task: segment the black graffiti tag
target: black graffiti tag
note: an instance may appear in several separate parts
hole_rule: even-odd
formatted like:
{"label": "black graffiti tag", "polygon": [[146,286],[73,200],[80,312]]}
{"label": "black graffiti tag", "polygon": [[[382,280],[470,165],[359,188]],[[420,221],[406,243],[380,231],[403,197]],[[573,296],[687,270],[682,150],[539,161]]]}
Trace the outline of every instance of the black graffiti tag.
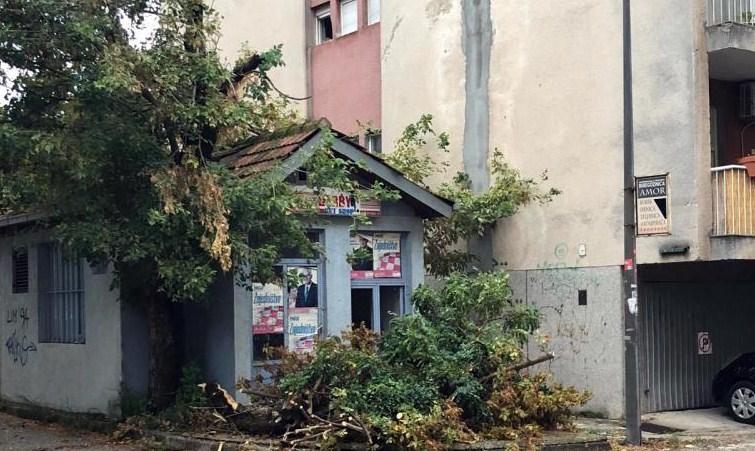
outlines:
{"label": "black graffiti tag", "polygon": [[6,323],[12,324],[16,324],[21,323],[22,329],[26,329],[28,325],[29,321],[28,311],[26,307],[17,307],[19,308],[10,309],[6,310]]}
{"label": "black graffiti tag", "polygon": [[5,345],[8,353],[12,358],[14,363],[20,363],[22,367],[27,364],[30,352],[36,352],[37,350],[35,343],[29,340],[25,334],[19,340],[16,329],[6,341]]}

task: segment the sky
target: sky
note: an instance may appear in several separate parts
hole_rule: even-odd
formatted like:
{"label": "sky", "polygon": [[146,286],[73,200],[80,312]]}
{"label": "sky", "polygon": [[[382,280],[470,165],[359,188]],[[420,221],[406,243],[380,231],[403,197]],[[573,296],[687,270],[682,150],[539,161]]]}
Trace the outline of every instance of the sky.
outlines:
{"label": "sky", "polygon": [[[129,19],[125,17],[121,18],[125,27],[133,32],[133,36],[130,40],[131,44],[137,47],[144,47],[149,45],[150,38],[158,26],[158,17],[154,15],[147,15],[142,25],[138,27],[131,23]],[[9,67],[6,63],[0,62],[0,69],[8,78],[5,84],[0,81],[0,105],[5,105],[8,101],[8,97],[10,86],[18,73],[15,69]]]}

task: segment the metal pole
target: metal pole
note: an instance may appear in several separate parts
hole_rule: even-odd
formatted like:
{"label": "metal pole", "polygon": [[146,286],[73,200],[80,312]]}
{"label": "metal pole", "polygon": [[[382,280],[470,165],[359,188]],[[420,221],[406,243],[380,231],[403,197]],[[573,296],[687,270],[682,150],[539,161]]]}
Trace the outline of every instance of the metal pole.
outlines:
{"label": "metal pole", "polygon": [[641,443],[638,351],[637,340],[638,321],[637,317],[638,309],[637,284],[635,218],[634,186],[635,182],[634,171],[634,164],[632,64],[631,15],[630,0],[623,0],[623,84],[624,132],[624,255],[622,303],[624,307],[625,381],[625,410],[627,442],[636,445]]}

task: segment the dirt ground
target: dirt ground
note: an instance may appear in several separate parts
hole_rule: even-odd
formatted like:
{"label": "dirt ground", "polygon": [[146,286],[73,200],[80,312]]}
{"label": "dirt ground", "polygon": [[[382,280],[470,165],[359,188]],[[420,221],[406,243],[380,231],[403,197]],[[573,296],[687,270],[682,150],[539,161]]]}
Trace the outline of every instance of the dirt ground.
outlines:
{"label": "dirt ground", "polygon": [[0,450],[7,451],[50,451],[54,450],[75,451],[142,451],[143,448],[134,446],[115,444],[110,441],[109,437],[102,435],[83,431],[70,429],[59,425],[42,423],[35,421],[23,419],[0,412]]}

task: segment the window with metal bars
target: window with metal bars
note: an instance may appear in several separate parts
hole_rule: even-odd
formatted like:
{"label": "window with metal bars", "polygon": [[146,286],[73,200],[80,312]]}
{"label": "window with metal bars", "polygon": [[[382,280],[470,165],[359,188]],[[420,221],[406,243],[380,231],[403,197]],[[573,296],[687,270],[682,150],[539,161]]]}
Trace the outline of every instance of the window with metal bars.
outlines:
{"label": "window with metal bars", "polygon": [[83,272],[83,266],[79,257],[65,252],[58,244],[46,244],[39,247],[39,342],[46,343],[60,343],[81,344],[85,343],[85,338]]}
{"label": "window with metal bars", "polygon": [[21,248],[17,248],[13,250],[12,261],[12,293],[16,294],[21,293],[28,293],[29,287],[29,275],[28,254],[28,250],[25,246]]}

